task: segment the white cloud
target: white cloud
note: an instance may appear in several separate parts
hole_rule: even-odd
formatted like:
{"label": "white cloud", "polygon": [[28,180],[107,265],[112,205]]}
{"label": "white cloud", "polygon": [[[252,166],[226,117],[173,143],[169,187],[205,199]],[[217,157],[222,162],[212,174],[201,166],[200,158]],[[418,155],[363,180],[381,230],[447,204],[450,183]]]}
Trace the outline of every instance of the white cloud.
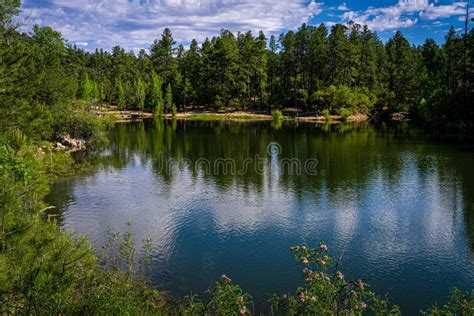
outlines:
{"label": "white cloud", "polygon": [[91,45],[109,48],[114,45],[120,45],[124,47],[141,47],[150,45],[155,38],[159,38],[163,29],[167,27],[171,29],[177,41],[189,41],[192,37],[200,40],[218,34],[221,28],[225,28],[235,31],[244,31],[251,30],[255,32],[262,30],[268,33],[277,33],[289,28],[294,28],[305,22],[322,11],[322,4],[313,0],[263,0],[259,1],[249,0],[93,0],[72,1],[68,0],[48,0],[37,1],[27,0],[24,6],[24,14],[29,17],[30,24],[36,23],[50,26],[62,32],[63,36],[73,42],[87,42]]}
{"label": "white cloud", "polygon": [[344,1],[344,3],[338,6],[337,9],[337,10],[342,11],[349,11],[349,9],[346,3]]}
{"label": "white cloud", "polygon": [[454,16],[466,15],[466,2],[455,2],[450,5],[445,5],[435,6],[434,4],[430,4],[424,11],[420,12],[420,15],[423,19],[432,20]]}
{"label": "white cloud", "polygon": [[342,21],[353,21],[362,24],[368,25],[371,29],[379,31],[399,29],[410,27],[417,23],[419,19],[426,20],[433,20],[452,17],[461,15],[465,13],[466,2],[455,2],[449,5],[437,5],[426,0],[400,0],[396,5],[385,7],[370,7],[364,11],[351,11],[345,12],[342,16]]}

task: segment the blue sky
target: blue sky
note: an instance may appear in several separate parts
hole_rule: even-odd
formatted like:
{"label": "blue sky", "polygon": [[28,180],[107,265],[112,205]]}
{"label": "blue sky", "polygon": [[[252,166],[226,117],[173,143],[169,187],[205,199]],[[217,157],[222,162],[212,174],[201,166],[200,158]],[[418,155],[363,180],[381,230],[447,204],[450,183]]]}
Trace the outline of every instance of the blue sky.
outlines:
{"label": "blue sky", "polygon": [[447,0],[381,0],[377,1],[357,0],[262,0],[258,1],[244,0],[23,0],[23,12],[27,25],[38,24],[42,26],[48,25],[60,31],[69,42],[90,50],[98,47],[109,49],[115,45],[135,50],[142,48],[148,48],[155,38],[159,38],[164,27],[169,27],[177,41],[185,43],[194,38],[201,42],[205,37],[216,35],[223,27],[232,31],[263,30],[268,36],[296,28],[304,22],[316,25],[323,22],[330,26],[336,23],[352,21],[368,25],[373,30],[377,31],[382,39],[386,40],[397,30],[401,30],[411,42],[419,44],[429,37],[441,42],[451,24],[460,31],[463,26],[466,2]]}

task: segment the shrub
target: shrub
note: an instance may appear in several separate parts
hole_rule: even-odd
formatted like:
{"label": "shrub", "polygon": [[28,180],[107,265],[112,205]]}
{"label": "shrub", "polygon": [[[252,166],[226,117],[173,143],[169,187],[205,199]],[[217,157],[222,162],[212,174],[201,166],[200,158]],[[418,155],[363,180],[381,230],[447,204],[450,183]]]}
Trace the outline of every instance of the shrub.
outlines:
{"label": "shrub", "polygon": [[224,105],[224,103],[222,99],[218,94],[215,98],[214,103],[214,108],[217,110],[221,109]]}
{"label": "shrub", "polygon": [[352,88],[345,86],[330,86],[330,87],[317,91],[312,95],[310,100],[312,103],[320,108],[332,110],[339,110],[343,108],[346,108],[354,111],[366,113],[373,107],[376,102],[376,97],[365,88]]}
{"label": "shrub", "polygon": [[382,299],[372,292],[367,289],[368,287],[362,279],[352,280],[346,279],[343,273],[338,270],[338,263],[333,261],[329,254],[327,245],[322,242],[318,248],[310,248],[305,245],[290,248],[296,259],[304,265],[303,273],[305,278],[305,285],[297,289],[296,295],[286,295],[280,296],[273,294],[270,299],[272,313],[279,315],[354,315],[361,314],[365,311],[370,311],[377,315],[396,315],[400,314],[398,307],[389,305],[388,301]]}
{"label": "shrub", "polygon": [[470,293],[464,293],[457,289],[453,289],[447,304],[442,307],[438,307],[437,305],[434,305],[429,308],[427,312],[421,312],[421,314],[426,315],[467,315],[474,315],[474,291]]}
{"label": "shrub", "polygon": [[283,113],[279,110],[273,110],[271,114],[274,121],[281,121],[283,118]]}
{"label": "shrub", "polygon": [[177,116],[177,108],[175,104],[173,104],[172,107],[172,116],[175,117]]}
{"label": "shrub", "polygon": [[247,293],[243,292],[239,285],[233,284],[230,278],[225,275],[223,275],[216,285],[211,295],[211,298],[208,304],[208,310],[218,315],[246,315],[250,314],[250,305],[252,302],[252,297]]}
{"label": "shrub", "polygon": [[330,121],[331,117],[330,119],[330,114],[331,114],[329,110],[327,109],[326,109],[322,111],[322,116],[327,120],[325,121]]}
{"label": "shrub", "polygon": [[343,108],[342,108],[338,110],[338,112],[341,117],[342,121],[347,121],[349,117],[353,115],[353,111],[349,109]]}

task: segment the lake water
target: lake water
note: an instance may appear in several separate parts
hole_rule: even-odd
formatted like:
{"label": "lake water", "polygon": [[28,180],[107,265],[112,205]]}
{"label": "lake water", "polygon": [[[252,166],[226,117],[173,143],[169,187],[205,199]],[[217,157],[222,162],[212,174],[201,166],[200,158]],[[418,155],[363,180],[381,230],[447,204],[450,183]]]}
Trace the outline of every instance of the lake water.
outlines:
{"label": "lake water", "polygon": [[293,292],[303,281],[300,265],[295,262],[287,248],[305,242],[314,246],[325,240],[335,256],[345,247],[342,268],[346,276],[368,278],[372,289],[389,297],[410,315],[434,301],[444,303],[452,286],[471,291],[474,287],[474,147],[464,140],[435,138],[402,124],[394,126],[291,124],[209,122],[151,122],[118,125],[111,132],[109,145],[97,153],[80,158],[92,168],[90,172],[59,181],[48,201],[59,208],[63,225],[88,236],[97,248],[107,240],[110,227],[127,232],[127,222],[133,221],[131,229],[139,240],[149,237],[153,239],[153,263],[148,273],[152,281],[174,294],[202,293],[224,273],[252,293],[258,304],[264,302],[270,292]]}

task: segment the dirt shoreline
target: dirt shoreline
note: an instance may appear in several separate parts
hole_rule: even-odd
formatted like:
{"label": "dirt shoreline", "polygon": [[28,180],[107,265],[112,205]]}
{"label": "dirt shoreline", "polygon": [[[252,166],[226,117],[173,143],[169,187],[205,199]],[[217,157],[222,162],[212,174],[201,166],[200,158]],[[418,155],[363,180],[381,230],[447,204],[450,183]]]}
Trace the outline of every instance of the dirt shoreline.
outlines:
{"label": "dirt shoreline", "polygon": [[[263,114],[258,112],[248,111],[217,112],[205,111],[178,112],[174,118],[172,114],[167,114],[163,116],[166,119],[188,120],[217,121],[273,121],[273,117],[269,114]],[[113,106],[109,107],[96,108],[94,111],[96,115],[103,116],[112,116],[116,117],[116,123],[122,123],[137,122],[155,117],[153,113],[144,111],[128,110],[120,110]],[[344,122],[341,116],[331,115],[328,120],[325,116],[283,116],[283,121],[309,122],[320,123],[330,122],[331,123],[340,123]],[[364,114],[357,114],[349,117],[345,122],[350,122],[355,123],[367,121],[370,118]]]}

